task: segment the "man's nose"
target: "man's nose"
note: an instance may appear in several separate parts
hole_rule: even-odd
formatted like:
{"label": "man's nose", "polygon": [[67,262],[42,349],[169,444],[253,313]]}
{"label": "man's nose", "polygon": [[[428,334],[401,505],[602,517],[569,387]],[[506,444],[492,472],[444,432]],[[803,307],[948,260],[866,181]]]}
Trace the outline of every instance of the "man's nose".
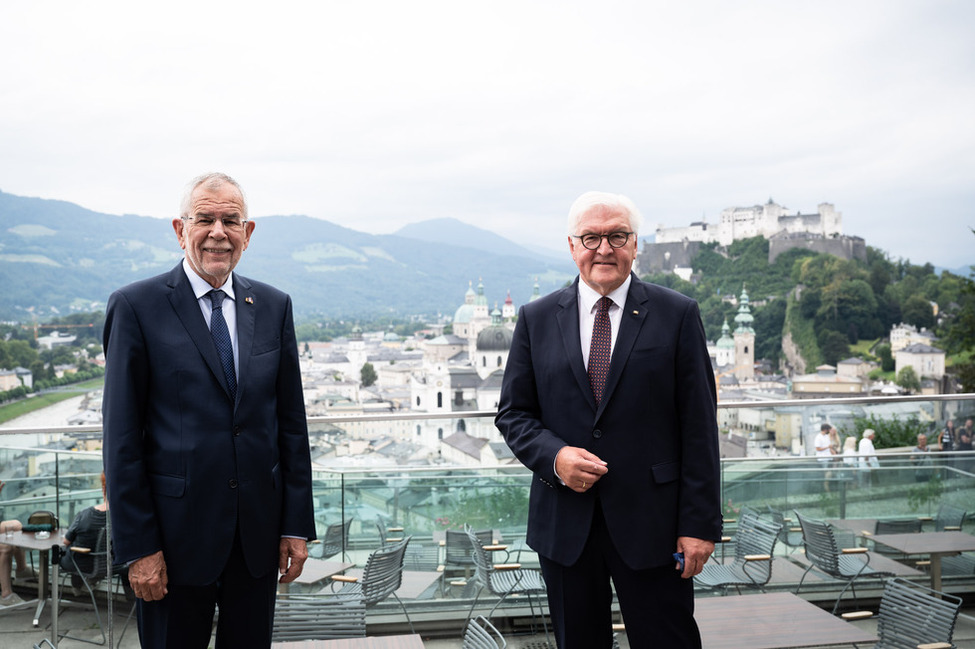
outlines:
{"label": "man's nose", "polygon": [[609,243],[609,237],[601,237],[599,245],[595,251],[603,255],[610,254],[614,249]]}

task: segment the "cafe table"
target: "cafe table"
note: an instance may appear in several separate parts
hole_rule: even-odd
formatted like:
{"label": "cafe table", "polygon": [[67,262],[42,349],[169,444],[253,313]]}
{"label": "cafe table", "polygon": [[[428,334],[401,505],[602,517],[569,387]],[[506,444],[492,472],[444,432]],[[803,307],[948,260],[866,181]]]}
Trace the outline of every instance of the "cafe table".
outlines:
{"label": "cafe table", "polygon": [[[38,551],[40,563],[37,578],[38,584],[36,601],[36,609],[33,618],[33,626],[38,627],[41,613],[49,596],[48,581],[49,567],[51,563],[49,558],[52,547],[63,545],[63,530],[52,531],[48,538],[36,539],[37,532],[26,532],[18,530],[9,535],[0,535],[0,543],[25,548],[23,549]],[[58,603],[56,592],[52,598],[52,619],[56,620]],[[56,583],[58,576],[56,563],[52,573],[52,583]]]}
{"label": "cafe table", "polygon": [[942,591],[942,557],[951,556],[968,551],[975,551],[975,536],[961,531],[942,531],[940,532],[929,532],[875,535],[870,538],[876,543],[882,544],[906,555],[930,555],[931,588],[938,591]]}
{"label": "cafe table", "polygon": [[878,641],[876,636],[828,612],[790,592],[774,592],[772,593],[710,597],[695,599],[695,616],[702,635],[703,646],[709,649],[793,649],[807,647],[848,646],[854,643],[868,643]]}

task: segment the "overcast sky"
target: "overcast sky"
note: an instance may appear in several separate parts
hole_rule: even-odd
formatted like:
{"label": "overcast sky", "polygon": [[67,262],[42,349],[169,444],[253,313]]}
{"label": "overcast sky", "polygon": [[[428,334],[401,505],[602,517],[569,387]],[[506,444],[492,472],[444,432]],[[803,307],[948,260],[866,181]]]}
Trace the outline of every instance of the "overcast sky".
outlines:
{"label": "overcast sky", "polygon": [[596,2],[508,0],[260,2],[89,2],[55,0],[0,3],[0,191],[66,200],[96,211],[173,217],[185,182],[202,171],[224,170],[244,185],[253,215],[304,214],[374,233],[391,233],[406,223],[451,216],[526,244],[564,247],[566,210],[577,195],[591,188],[628,194],[644,212],[644,234],[702,219],[715,223],[722,208],[774,201],[804,214],[829,201],[843,214],[844,230],[897,257],[951,268],[975,263],[975,2],[930,0]]}

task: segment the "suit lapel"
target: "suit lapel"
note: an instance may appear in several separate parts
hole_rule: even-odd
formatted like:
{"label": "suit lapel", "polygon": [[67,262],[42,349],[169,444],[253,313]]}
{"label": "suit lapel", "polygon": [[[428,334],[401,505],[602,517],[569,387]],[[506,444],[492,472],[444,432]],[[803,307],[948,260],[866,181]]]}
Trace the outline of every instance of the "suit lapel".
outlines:
{"label": "suit lapel", "polygon": [[234,274],[234,281],[235,303],[237,322],[238,348],[239,357],[238,362],[238,388],[237,393],[238,403],[245,386],[251,352],[255,330],[256,317],[255,300],[251,290],[251,284],[247,279]]}
{"label": "suit lapel", "polygon": [[192,341],[197,348],[211,372],[222,387],[229,398],[229,391],[211,335],[207,327],[197,299],[187,278],[181,264],[171,272],[169,279],[169,285],[172,289],[168,297],[173,308]]}
{"label": "suit lapel", "polygon": [[568,360],[573,375],[579,386],[580,390],[585,396],[592,408],[596,409],[596,404],[582,355],[580,339],[578,303],[578,284],[579,278],[577,277],[575,282],[569,287],[565,289],[559,299],[559,309],[556,314],[564,351]]}
{"label": "suit lapel", "polygon": [[645,285],[634,276],[627,294],[626,302],[623,308],[617,339],[614,348],[609,373],[600,406],[597,412],[597,419],[602,413],[612,396],[613,391],[618,383],[623,370],[635,342],[649,312],[648,304],[649,298]]}

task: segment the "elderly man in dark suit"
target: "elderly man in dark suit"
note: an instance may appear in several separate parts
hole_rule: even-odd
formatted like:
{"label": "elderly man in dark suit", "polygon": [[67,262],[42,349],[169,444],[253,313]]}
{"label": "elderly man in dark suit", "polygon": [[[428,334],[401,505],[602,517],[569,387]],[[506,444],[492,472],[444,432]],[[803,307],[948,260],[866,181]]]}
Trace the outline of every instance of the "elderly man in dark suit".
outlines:
{"label": "elderly man in dark suit", "polygon": [[295,580],[307,556],[306,540],[315,539],[309,447],[290,297],[276,289],[232,273],[254,230],[240,186],[225,174],[207,174],[191,182],[173,227],[186,258],[170,272],[122,288],[110,297],[103,337],[107,362],[104,397],[104,451],[115,558],[129,565],[129,580],[139,601],[139,630],[143,648],[207,648],[216,604],[220,608],[216,648],[270,647],[276,584]]}
{"label": "elderly man in dark suit", "polygon": [[702,646],[693,614],[693,578],[708,558],[721,531],[715,384],[697,303],[673,291],[641,281],[630,272],[636,253],[640,215],[629,198],[591,191],[579,197],[570,210],[568,243],[580,274],[573,284],[521,308],[504,377],[496,425],[519,460],[533,471],[527,542],[539,555],[558,644],[561,649],[611,648],[611,579],[620,604],[630,646],[674,649]]}

